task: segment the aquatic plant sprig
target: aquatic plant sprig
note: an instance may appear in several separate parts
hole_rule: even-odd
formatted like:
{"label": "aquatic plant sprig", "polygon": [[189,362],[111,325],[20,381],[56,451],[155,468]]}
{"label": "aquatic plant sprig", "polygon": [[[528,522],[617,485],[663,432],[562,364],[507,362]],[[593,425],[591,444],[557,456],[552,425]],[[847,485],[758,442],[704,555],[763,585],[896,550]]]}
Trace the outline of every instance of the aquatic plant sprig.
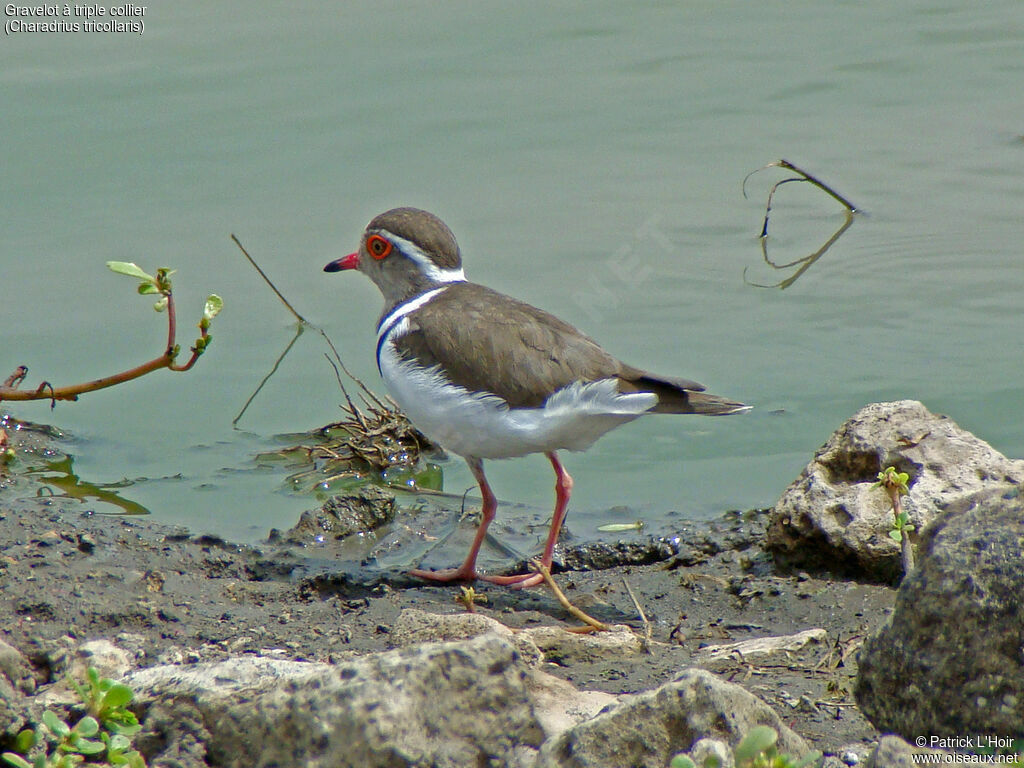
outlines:
{"label": "aquatic plant sprig", "polygon": [[53,408],[58,400],[77,400],[79,395],[124,383],[163,368],[181,372],[190,370],[212,341],[209,331],[213,319],[223,309],[223,300],[216,294],[209,295],[205,302],[202,316],[198,325],[200,334],[190,349],[191,357],[183,363],[179,363],[180,346],[177,342],[177,321],[171,279],[174,270],[159,268],[153,276],[131,262],[108,261],[106,266],[113,272],[140,280],[137,290],[140,295],[158,295],[154,308],[158,312],[166,311],[168,319],[167,346],[161,355],[143,364],[115,374],[73,385],[56,386],[45,380],[36,389],[19,389],[28,372],[27,367],[21,366],[0,385],[0,401],[50,400]]}
{"label": "aquatic plant sprig", "polygon": [[917,528],[910,521],[908,513],[902,509],[901,496],[909,494],[909,474],[905,472],[897,472],[894,466],[890,466],[877,474],[877,482],[874,487],[881,487],[887,492],[892,506],[894,518],[893,525],[888,536],[900,545],[904,575],[910,574],[914,567],[913,549],[908,535]]}

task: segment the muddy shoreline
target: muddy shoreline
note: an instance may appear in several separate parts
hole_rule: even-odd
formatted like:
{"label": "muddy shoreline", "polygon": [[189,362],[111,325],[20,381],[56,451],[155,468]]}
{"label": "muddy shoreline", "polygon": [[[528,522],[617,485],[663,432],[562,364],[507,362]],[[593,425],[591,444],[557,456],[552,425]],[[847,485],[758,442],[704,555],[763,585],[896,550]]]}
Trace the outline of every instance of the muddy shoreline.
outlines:
{"label": "muddy shoreline", "polygon": [[[247,547],[142,519],[90,514],[68,499],[38,499],[0,508],[0,614],[4,619],[0,638],[21,651],[31,662],[39,690],[63,677],[73,647],[103,637],[128,652],[134,667],[214,661],[251,653],[281,659],[334,662],[392,648],[390,630],[401,611],[412,608],[440,615],[465,611],[454,599],[459,588],[423,585],[399,572],[332,573],[321,552],[283,541]],[[548,658],[544,669],[586,690],[629,694],[657,687],[691,666],[700,666],[747,688],[774,708],[786,724],[826,754],[867,756],[879,735],[852,703],[856,648],[890,613],[895,593],[890,587],[778,571],[762,547],[766,512],[730,513],[715,521],[686,523],[668,547],[665,540],[618,546],[611,540],[562,552],[563,560],[578,568],[605,565],[599,570],[564,570],[556,578],[572,601],[599,619],[651,634],[650,652],[626,658],[562,661]],[[545,588],[517,591],[480,584],[488,601],[475,609],[513,628],[545,625],[567,627],[576,624]],[[711,661],[706,646],[821,628],[828,637],[801,650],[750,661],[737,654]],[[658,563],[611,565],[620,562],[659,558]],[[641,621],[636,604],[642,607],[648,623]]]}

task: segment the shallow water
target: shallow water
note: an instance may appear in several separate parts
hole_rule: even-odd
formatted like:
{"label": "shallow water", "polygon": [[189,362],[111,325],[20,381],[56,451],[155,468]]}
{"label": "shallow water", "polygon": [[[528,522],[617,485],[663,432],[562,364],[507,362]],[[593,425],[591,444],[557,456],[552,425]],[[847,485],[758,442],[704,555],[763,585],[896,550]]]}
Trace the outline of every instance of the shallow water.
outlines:
{"label": "shallow water", "polygon": [[[68,405],[16,405],[16,415],[69,430],[76,475],[97,484],[134,480],[118,493],[163,520],[235,538],[259,538],[313,504],[284,491],[282,471],[255,469],[253,458],[278,433],[309,429],[339,417],[337,384],[317,334],[305,333],[235,429],[232,420],[294,334],[289,316],[228,239],[235,232],[299,310],[329,333],[353,372],[376,385],[373,328],[381,299],[361,275],[323,275],[322,264],[353,249],[366,220],[390,206],[412,204],[437,212],[458,234],[470,277],[554,311],[633,364],[689,378],[757,406],[749,416],[718,419],[656,417],[633,423],[565,462],[577,481],[570,524],[584,534],[607,522],[642,517],[655,527],[676,512],[693,518],[772,503],[833,429],[868,401],[910,397],[950,416],[1009,456],[1024,456],[1021,295],[1024,128],[1020,116],[1024,25],[1019,3],[739,3],[596,2],[569,9],[541,3],[446,3],[443,7],[354,2],[328,14],[314,5],[211,6],[193,1],[147,7],[144,33],[19,33],[0,43],[0,131],[4,151],[0,259],[1,371],[28,364],[31,382],[85,380],[142,362],[159,353],[166,327],[128,280],[103,269],[108,258],[172,268],[186,345],[206,292],[217,291],[227,302],[208,354],[188,375],[162,372]],[[827,252],[788,288],[757,288],[792,276],[765,264],[758,239],[768,190],[782,172],[746,173],[783,156],[820,177],[865,210]],[[787,184],[775,194],[768,254],[777,265],[816,251],[844,223],[841,207],[807,185]],[[540,508],[550,505],[552,477],[542,456],[488,465],[498,497]],[[455,459],[445,466],[445,489],[458,494],[473,484],[467,469]]]}

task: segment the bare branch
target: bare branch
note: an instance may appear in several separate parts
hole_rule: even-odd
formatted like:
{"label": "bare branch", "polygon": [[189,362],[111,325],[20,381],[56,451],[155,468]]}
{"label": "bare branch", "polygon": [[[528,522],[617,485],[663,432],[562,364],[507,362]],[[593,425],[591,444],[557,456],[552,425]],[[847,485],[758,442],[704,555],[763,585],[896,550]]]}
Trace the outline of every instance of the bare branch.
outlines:
{"label": "bare branch", "polygon": [[176,371],[185,371],[191,368],[203,353],[209,340],[208,332],[210,318],[205,316],[199,325],[201,335],[192,349],[192,357],[183,365],[176,364],[176,359],[179,347],[176,343],[176,318],[174,301],[170,286],[170,270],[158,270],[158,276],[153,279],[153,290],[148,292],[162,294],[168,318],[168,343],[163,354],[147,362],[119,373],[78,384],[56,387],[47,381],[42,382],[36,390],[22,390],[17,388],[27,375],[28,369],[22,365],[0,387],[0,401],[51,400],[51,408],[55,406],[57,400],[75,401],[79,395],[124,383],[164,368]]}

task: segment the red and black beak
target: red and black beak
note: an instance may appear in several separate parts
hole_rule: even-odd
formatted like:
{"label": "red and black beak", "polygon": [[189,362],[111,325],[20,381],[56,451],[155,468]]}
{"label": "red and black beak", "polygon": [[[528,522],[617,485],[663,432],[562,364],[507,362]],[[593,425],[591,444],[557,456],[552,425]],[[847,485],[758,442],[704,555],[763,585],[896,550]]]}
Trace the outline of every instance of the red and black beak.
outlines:
{"label": "red and black beak", "polygon": [[340,271],[358,269],[359,265],[359,253],[352,253],[327,264],[324,268],[324,272],[336,272]]}

